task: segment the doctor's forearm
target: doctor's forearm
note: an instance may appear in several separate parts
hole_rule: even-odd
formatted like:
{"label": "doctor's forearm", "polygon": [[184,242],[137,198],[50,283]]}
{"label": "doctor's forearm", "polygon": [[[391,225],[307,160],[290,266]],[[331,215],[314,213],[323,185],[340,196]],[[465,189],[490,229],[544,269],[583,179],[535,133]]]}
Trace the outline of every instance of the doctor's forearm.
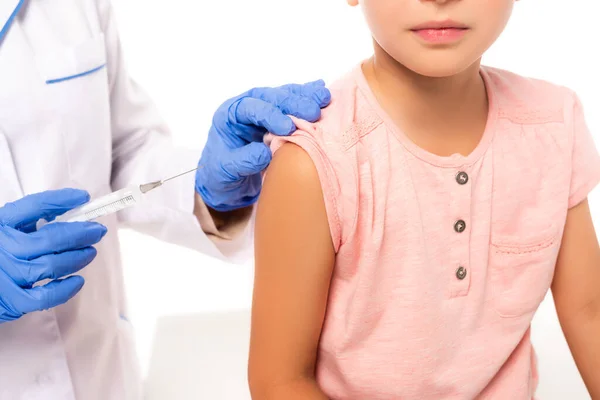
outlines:
{"label": "doctor's forearm", "polygon": [[234,211],[228,212],[219,212],[212,209],[205,205],[199,195],[196,195],[194,213],[200,224],[204,232],[221,239],[229,240],[234,239],[243,234],[247,227],[251,218],[253,211],[253,207],[249,207]]}

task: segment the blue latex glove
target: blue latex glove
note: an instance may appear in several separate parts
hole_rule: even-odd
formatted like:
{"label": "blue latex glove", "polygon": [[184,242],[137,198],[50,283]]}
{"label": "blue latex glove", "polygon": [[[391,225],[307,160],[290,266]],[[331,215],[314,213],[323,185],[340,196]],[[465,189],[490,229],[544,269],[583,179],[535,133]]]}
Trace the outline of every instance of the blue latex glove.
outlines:
{"label": "blue latex glove", "polygon": [[200,162],[201,167],[196,174],[196,191],[200,194],[206,205],[215,210],[224,212],[246,207],[255,203],[260,193],[262,185],[261,173],[270,163],[272,156],[270,149],[263,143],[263,136],[268,132],[278,135],[289,135],[297,129],[287,114],[312,122],[317,121],[321,115],[321,108],[325,107],[331,102],[331,95],[322,80],[302,85],[287,85],[277,88],[256,88],[225,102],[216,112]]}
{"label": "blue latex glove", "polygon": [[[41,218],[52,220],[57,216],[89,200],[89,195],[83,191],[71,189],[65,189],[57,191],[50,191],[28,196],[0,208],[0,323],[15,320],[27,313],[53,308],[66,302],[79,292],[85,282],[81,276],[71,276],[64,279],[59,279],[77,272],[90,263],[96,257],[96,251],[92,246],[100,241],[107,231],[105,227],[97,223],[58,223],[45,226],[39,231],[35,231],[35,224]],[[43,286],[32,287],[35,283],[45,279],[53,280]]]}

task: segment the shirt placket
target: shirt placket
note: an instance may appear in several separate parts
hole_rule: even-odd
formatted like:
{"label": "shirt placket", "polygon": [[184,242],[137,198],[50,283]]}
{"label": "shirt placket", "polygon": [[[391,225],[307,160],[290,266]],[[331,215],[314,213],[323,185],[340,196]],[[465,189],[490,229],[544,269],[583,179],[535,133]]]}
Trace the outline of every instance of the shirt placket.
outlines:
{"label": "shirt placket", "polygon": [[453,219],[448,219],[447,223],[452,237],[451,255],[448,260],[448,264],[447,272],[451,280],[450,289],[450,297],[459,297],[466,296],[469,292],[471,277],[470,252],[470,242],[472,220],[471,217],[471,208],[472,195],[470,173],[469,168],[465,167],[452,170],[447,179],[452,179],[454,188],[452,191],[454,198],[453,205],[455,209],[453,211]]}

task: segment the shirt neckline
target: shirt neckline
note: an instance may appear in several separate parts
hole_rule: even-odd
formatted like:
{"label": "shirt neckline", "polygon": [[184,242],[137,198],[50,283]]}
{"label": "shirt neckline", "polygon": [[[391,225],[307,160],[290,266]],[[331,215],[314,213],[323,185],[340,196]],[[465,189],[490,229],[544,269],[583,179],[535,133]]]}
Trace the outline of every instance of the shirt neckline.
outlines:
{"label": "shirt neckline", "polygon": [[457,153],[450,156],[441,156],[430,152],[420,147],[405,135],[397,126],[390,117],[379,104],[367,81],[363,71],[361,62],[355,69],[353,75],[358,87],[366,98],[372,108],[379,116],[388,129],[390,129],[406,150],[419,159],[437,167],[450,168],[472,165],[478,161],[485,153],[489,147],[493,139],[496,129],[496,124],[498,116],[498,108],[496,95],[493,83],[486,68],[482,66],[479,70],[485,85],[488,102],[488,111],[487,120],[483,135],[475,149],[469,155],[465,156]]}

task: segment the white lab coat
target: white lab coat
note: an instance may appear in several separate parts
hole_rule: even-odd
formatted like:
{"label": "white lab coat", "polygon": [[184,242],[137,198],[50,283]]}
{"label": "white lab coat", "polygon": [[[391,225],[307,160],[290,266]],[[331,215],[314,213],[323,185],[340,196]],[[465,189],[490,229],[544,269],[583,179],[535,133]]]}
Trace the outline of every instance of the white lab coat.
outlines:
{"label": "white lab coat", "polygon": [[[66,187],[86,188],[94,197],[133,183],[151,181],[196,167],[200,152],[174,148],[167,130],[150,100],[127,76],[120,48],[115,17],[109,0],[0,0],[0,205],[31,193]],[[169,242],[187,246],[218,257],[218,250],[202,231],[192,212],[194,201],[194,174],[172,182],[149,194],[149,205],[122,214],[101,219],[110,231],[99,246],[97,259],[82,272],[87,284],[72,301],[53,310],[29,314],[17,321],[0,324],[0,400],[125,400],[141,398],[141,385],[126,304],[116,228],[119,222]]]}

